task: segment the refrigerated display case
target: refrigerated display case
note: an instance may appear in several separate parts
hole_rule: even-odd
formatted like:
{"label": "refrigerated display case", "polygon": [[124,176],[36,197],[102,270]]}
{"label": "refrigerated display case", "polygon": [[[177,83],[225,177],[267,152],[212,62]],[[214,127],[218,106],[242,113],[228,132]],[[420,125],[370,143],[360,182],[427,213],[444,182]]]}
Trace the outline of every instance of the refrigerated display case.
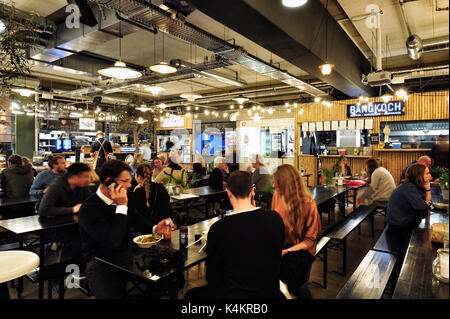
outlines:
{"label": "refrigerated display case", "polygon": [[271,136],[269,128],[264,130],[261,130],[260,135],[260,144],[261,150],[260,154],[267,156],[270,156],[271,152]]}

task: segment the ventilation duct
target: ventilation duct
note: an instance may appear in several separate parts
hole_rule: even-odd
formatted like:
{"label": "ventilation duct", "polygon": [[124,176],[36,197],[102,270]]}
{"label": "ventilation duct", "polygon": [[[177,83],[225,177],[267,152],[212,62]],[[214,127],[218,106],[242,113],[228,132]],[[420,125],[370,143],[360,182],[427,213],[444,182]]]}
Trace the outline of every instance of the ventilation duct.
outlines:
{"label": "ventilation duct", "polygon": [[412,34],[414,35],[409,36],[406,42],[407,49],[409,57],[413,60],[418,60],[422,56],[423,42],[421,38],[417,35]]}

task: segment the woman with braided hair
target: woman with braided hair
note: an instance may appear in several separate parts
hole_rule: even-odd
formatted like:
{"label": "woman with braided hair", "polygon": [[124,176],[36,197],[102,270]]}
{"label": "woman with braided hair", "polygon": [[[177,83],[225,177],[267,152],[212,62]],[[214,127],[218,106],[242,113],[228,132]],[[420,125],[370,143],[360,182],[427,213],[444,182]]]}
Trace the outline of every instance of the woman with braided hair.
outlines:
{"label": "woman with braided hair", "polygon": [[168,218],[172,218],[173,213],[170,201],[170,197],[166,189],[162,184],[158,184],[151,181],[152,175],[152,170],[149,164],[141,164],[136,168],[135,175],[136,181],[139,183],[134,190],[134,197],[136,210],[143,216],[149,219],[152,223],[157,224],[162,220]]}

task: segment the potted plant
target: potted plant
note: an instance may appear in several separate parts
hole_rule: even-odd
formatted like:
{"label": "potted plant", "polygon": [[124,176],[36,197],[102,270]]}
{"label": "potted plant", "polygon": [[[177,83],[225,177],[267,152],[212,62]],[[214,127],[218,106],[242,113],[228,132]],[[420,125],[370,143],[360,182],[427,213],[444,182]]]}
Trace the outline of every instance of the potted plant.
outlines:
{"label": "potted plant", "polygon": [[443,199],[448,201],[449,199],[449,169],[447,168],[441,167],[437,167],[432,170],[435,174],[439,175],[439,183],[441,188],[442,194]]}
{"label": "potted plant", "polygon": [[322,168],[322,175],[324,179],[325,185],[326,186],[334,186],[335,182],[334,182],[333,178],[335,174],[335,170],[332,169]]}

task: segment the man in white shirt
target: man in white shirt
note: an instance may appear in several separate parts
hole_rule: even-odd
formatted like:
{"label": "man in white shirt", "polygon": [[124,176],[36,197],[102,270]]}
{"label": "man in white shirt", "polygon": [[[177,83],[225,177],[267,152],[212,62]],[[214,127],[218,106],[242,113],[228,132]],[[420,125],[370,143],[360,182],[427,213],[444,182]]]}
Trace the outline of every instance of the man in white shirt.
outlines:
{"label": "man in white shirt", "polygon": [[151,149],[148,145],[147,143],[141,143],[140,148],[140,152],[143,156],[143,160],[148,162],[149,161],[151,160]]}
{"label": "man in white shirt", "polygon": [[[86,265],[86,273],[90,288],[97,299],[114,299],[122,297],[120,274],[95,259],[96,257],[114,264],[129,265],[132,261],[131,249],[132,245],[131,227],[135,230],[147,234],[156,232],[162,234],[167,220],[164,220],[155,225],[135,211],[134,205],[129,203],[127,192],[131,186],[131,168],[123,162],[116,160],[110,160],[103,165],[99,175],[101,184],[96,193],[87,199],[83,204],[79,213],[79,224],[83,258]],[[168,219],[170,227],[174,226],[172,220]]]}

